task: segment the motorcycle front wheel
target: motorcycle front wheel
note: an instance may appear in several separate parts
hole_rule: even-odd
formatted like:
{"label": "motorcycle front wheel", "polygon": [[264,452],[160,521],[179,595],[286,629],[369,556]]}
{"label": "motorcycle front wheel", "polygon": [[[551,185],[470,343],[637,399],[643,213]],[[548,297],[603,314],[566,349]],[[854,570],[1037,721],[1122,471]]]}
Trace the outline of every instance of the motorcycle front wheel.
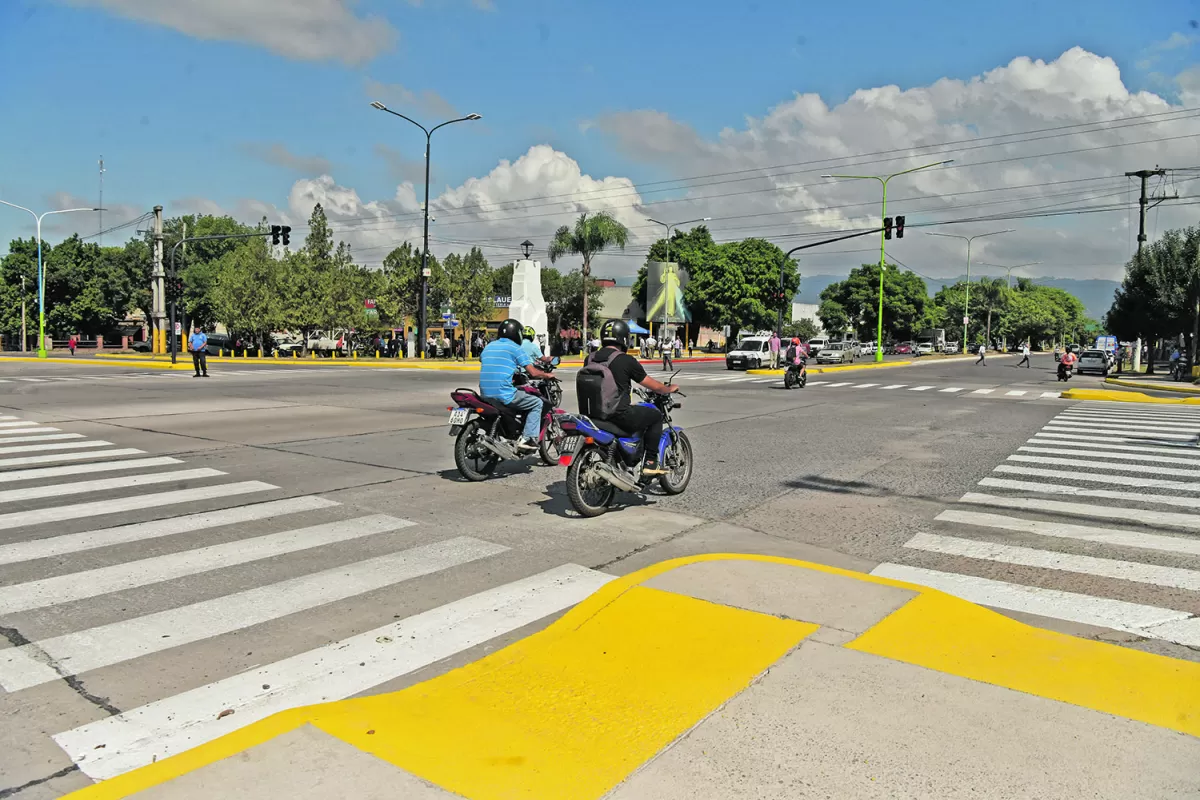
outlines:
{"label": "motorcycle front wheel", "polygon": [[455,441],[454,454],[456,466],[462,476],[468,481],[475,482],[486,480],[494,471],[500,460],[499,456],[486,449],[479,441],[484,432],[478,418],[465,425]]}
{"label": "motorcycle front wheel", "polygon": [[670,470],[659,478],[660,485],[664,492],[670,495],[677,495],[683,493],[689,484],[693,469],[693,455],[690,441],[685,432],[677,431],[672,442],[667,447],[662,460],[663,466]]}
{"label": "motorcycle front wheel", "polygon": [[793,371],[789,369],[785,375],[785,388],[789,390],[793,388],[796,382],[795,377]]}
{"label": "motorcycle front wheel", "polygon": [[543,429],[539,443],[539,455],[543,463],[547,466],[557,466],[560,453],[559,444],[562,436],[562,432],[556,421],[552,421]]}
{"label": "motorcycle front wheel", "polygon": [[616,493],[615,487],[596,474],[595,467],[603,461],[603,455],[597,447],[586,447],[577,454],[568,470],[566,481],[568,496],[573,508],[583,517],[596,517],[606,513]]}

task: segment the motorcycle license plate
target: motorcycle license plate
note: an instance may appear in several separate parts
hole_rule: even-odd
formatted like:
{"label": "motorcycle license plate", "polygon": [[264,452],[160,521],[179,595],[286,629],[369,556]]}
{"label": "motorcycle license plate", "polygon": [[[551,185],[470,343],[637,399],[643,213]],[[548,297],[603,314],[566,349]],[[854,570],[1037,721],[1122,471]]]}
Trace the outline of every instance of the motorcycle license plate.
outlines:
{"label": "motorcycle license plate", "polygon": [[563,441],[559,449],[559,462],[560,466],[571,466],[574,458],[578,452],[583,442],[584,437],[580,436],[572,436]]}
{"label": "motorcycle license plate", "polygon": [[448,425],[457,426],[465,424],[468,418],[469,409],[463,408],[457,408],[451,411]]}

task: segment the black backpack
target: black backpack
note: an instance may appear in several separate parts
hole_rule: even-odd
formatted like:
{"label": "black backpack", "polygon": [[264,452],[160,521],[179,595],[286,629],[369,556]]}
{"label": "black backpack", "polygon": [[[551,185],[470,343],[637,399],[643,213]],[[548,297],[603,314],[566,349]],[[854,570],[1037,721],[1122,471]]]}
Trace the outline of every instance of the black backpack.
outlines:
{"label": "black backpack", "polygon": [[614,348],[604,348],[588,356],[583,366],[577,374],[577,396],[581,414],[602,419],[616,412],[621,406],[622,394],[611,370],[610,360],[621,352]]}

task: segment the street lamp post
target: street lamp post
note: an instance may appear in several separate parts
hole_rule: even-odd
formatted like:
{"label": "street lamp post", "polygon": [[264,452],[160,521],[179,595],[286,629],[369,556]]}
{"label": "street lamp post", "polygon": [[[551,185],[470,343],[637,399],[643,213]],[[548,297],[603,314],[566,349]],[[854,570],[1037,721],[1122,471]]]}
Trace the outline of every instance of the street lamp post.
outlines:
{"label": "street lamp post", "polygon": [[[669,265],[670,238],[672,229],[687,224],[710,221],[712,217],[705,217],[680,222],[668,223],[651,218],[647,218],[649,221],[659,225],[663,225],[666,230],[666,256],[665,263]],[[669,311],[666,303],[664,303],[663,322],[663,327],[665,328]]]}
{"label": "street lamp post", "polygon": [[968,237],[960,235],[934,232],[925,232],[929,235],[960,239],[967,242],[967,272],[963,320],[963,334],[962,351],[965,355],[968,351],[969,300],[971,267],[971,258],[970,253],[971,243],[974,239],[1011,232],[1016,229],[1006,229]]}
{"label": "street lamp post", "polygon": [[453,123],[465,121],[475,121],[483,118],[480,114],[472,113],[464,117],[446,121],[428,129],[414,120],[387,107],[379,101],[375,101],[370,104],[375,109],[386,112],[401,118],[415,125],[425,133],[427,141],[425,156],[425,200],[423,210],[424,222],[421,286],[419,295],[418,318],[418,332],[416,346],[420,358],[425,358],[425,348],[428,280],[430,273],[428,265],[429,247],[429,224],[430,150],[432,133],[440,128]]}
{"label": "street lamp post", "polygon": [[77,208],[49,211],[39,215],[27,208],[1,200],[0,204],[2,204],[25,211],[35,218],[36,227],[38,270],[39,339],[37,353],[37,358],[47,358],[48,354],[45,347],[45,320],[44,297],[44,268],[42,258],[42,244],[41,229],[42,219],[47,215],[88,211],[101,211],[101,208]]}
{"label": "street lamp post", "polygon": [[[939,166],[943,166],[952,163],[952,159],[937,162],[905,170],[885,176],[863,175],[823,175],[822,178],[845,179],[872,179],[880,182],[882,187],[882,203],[881,218],[886,218],[886,192],[888,183],[892,178]],[[884,226],[881,226],[881,245],[877,332],[877,344],[875,352],[875,362],[882,362],[884,349],[882,331],[885,258],[885,243],[888,233]]]}
{"label": "street lamp post", "polygon": [[978,262],[983,266],[992,266],[1006,271],[1006,280],[1008,288],[1011,290],[1012,286],[1012,271],[1016,269],[1030,266],[1039,265],[1044,262],[1036,261],[1011,266],[1007,266],[982,262]]}

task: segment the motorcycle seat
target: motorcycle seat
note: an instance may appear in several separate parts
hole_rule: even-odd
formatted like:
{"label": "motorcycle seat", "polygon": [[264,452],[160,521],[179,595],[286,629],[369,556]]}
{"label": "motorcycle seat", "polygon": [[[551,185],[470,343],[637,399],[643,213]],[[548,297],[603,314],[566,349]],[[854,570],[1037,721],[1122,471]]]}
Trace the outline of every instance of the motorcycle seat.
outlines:
{"label": "motorcycle seat", "polygon": [[592,424],[598,429],[611,434],[619,438],[629,438],[633,436],[631,432],[609,421],[591,418]]}

